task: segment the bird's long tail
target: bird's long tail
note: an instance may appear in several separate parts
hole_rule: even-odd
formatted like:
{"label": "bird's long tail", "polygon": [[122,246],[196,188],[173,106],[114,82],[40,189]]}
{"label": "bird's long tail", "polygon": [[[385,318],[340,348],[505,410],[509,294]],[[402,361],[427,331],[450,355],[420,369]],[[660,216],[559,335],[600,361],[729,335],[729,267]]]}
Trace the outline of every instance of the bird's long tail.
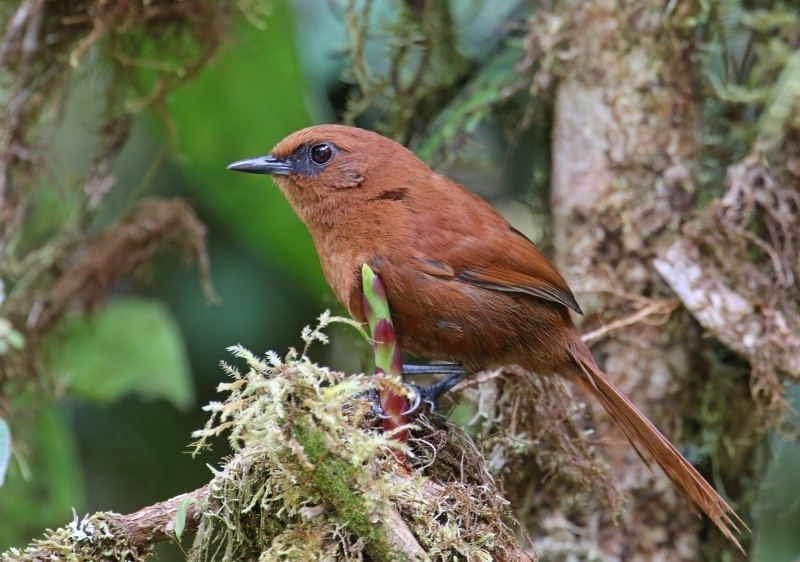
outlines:
{"label": "bird's long tail", "polygon": [[574,375],[585,390],[599,399],[603,406],[634,447],[639,455],[647,464],[647,460],[642,450],[657,463],[688,502],[703,511],[727,538],[729,539],[744,553],[743,549],[735,536],[742,528],[747,529],[746,525],[728,504],[685,458],[678,450],[608,377],[596,364],[588,348],[579,340],[570,346],[570,352],[577,366]]}

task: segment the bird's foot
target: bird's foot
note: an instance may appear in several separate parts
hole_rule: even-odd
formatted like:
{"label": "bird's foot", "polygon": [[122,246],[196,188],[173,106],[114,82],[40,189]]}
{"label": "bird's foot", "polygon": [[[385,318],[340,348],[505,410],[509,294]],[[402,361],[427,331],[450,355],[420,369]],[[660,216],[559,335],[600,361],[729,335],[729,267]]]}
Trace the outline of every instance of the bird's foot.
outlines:
{"label": "bird's foot", "polygon": [[[412,404],[404,414],[404,416],[415,412],[423,404],[429,404],[431,411],[437,411],[439,398],[465,378],[466,374],[460,365],[449,364],[443,366],[448,368],[443,372],[449,373],[448,377],[436,383],[426,387],[407,382],[404,384],[413,391],[415,398]],[[421,374],[442,373],[441,369],[442,365],[410,365],[403,368],[404,376],[406,373],[406,367],[413,367],[416,372],[412,374]],[[429,368],[437,368],[424,373],[420,372]]]}
{"label": "bird's foot", "polygon": [[380,397],[378,391],[374,388],[370,388],[366,393],[366,399],[370,402],[372,409],[374,415],[379,419],[388,419],[392,416],[387,415],[381,404]]}
{"label": "bird's foot", "polygon": [[[380,419],[389,419],[393,416],[387,414],[382,405],[379,393],[378,393],[377,389],[371,388],[367,393],[367,398],[371,404],[372,410],[375,416]],[[414,397],[412,403],[406,411],[401,412],[400,416],[404,416],[414,412],[419,408],[422,398],[422,394],[416,391],[419,387],[404,382],[404,386],[413,388],[411,393]]]}
{"label": "bird's foot", "polygon": [[[413,364],[403,365],[402,372],[404,378],[408,376],[439,375],[444,374],[449,376],[444,379],[427,387],[404,381],[404,385],[412,398],[409,407],[400,414],[404,416],[416,412],[424,404],[429,404],[431,411],[438,411],[438,400],[465,377],[466,373],[462,366],[458,364],[446,363],[448,364]],[[381,404],[379,392],[375,389],[367,391],[367,398],[371,404],[374,415],[381,420],[389,418]]]}
{"label": "bird's foot", "polygon": [[403,378],[412,376],[431,375],[449,375],[444,379],[429,386],[421,386],[417,384],[406,382],[405,385],[415,394],[414,402],[404,414],[411,414],[418,410],[421,404],[429,404],[432,412],[437,410],[439,399],[449,390],[459,383],[467,375],[463,366],[453,363],[434,364],[424,365],[403,365]]}

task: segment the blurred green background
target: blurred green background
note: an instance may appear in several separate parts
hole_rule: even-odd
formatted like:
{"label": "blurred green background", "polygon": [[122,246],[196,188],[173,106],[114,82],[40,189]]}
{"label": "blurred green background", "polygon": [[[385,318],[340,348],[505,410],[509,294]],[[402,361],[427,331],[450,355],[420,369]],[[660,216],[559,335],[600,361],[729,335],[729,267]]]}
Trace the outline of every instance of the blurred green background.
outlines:
{"label": "blurred green background", "polygon": [[[148,303],[133,315],[121,305],[101,319],[140,333],[151,331],[150,319],[170,319],[151,335],[152,351],[162,368],[167,363],[176,377],[155,390],[146,379],[129,380],[120,388],[86,388],[50,407],[39,417],[27,453],[12,460],[6,485],[0,489],[0,550],[26,544],[46,527],[63,526],[74,507],[79,515],[99,510],[130,511],[203,485],[210,478],[208,466],[225,453],[224,443],[194,460],[187,454],[191,432],[206,421],[200,406],[217,397],[215,387],[224,378],[218,362],[229,357],[225,347],[239,343],[259,354],[271,349],[281,354],[300,343],[299,330],[327,308],[342,312],[325,283],[308,233],[267,177],[229,173],[225,168],[230,161],[263,154],[288,133],[311,124],[339,120],[350,86],[343,81],[345,35],[342,18],[326,1],[273,2],[270,14],[259,27],[237,14],[230,38],[212,64],[170,98],[169,107],[175,134],[166,159],[150,179],[150,166],[169,139],[162,123],[154,116],[142,116],[118,163],[119,185],[107,203],[109,216],[116,216],[143,195],[179,196],[188,200],[208,227],[212,280],[221,302],[210,304],[203,294],[196,270],[176,258],[159,262],[141,295]],[[744,516],[756,524],[757,537],[754,559],[767,562],[800,560],[800,483],[797,477],[800,448],[782,441],[762,490],[760,512]],[[480,193],[532,223],[515,199],[536,199],[536,182],[518,180],[530,175],[530,165],[503,144],[501,132],[488,127],[481,134],[481,155],[455,172],[469,185],[496,185],[498,190]],[[54,156],[65,174],[76,173],[90,152],[81,142],[91,136],[80,116],[92,112],[91,81],[74,93]],[[360,369],[366,357],[356,335],[341,328],[332,347],[313,349],[315,358],[336,368]],[[462,41],[465,49],[476,48],[481,38],[493,34],[507,3],[496,3],[483,18],[471,15]],[[546,139],[536,130],[520,139],[523,147],[538,146],[542,155],[547,153]],[[161,560],[181,559],[181,552],[173,545],[161,545]],[[105,345],[92,339],[98,327],[75,326],[74,331],[86,330],[86,347]],[[110,353],[103,365],[111,377],[123,368]],[[63,357],[64,366],[81,358]]]}

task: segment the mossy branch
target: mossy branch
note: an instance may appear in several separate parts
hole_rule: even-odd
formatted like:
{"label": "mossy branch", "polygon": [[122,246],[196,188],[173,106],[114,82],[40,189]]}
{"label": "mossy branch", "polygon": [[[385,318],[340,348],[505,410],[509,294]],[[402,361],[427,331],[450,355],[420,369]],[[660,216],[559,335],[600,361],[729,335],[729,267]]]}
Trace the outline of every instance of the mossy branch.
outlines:
{"label": "mossy branch", "polygon": [[189,498],[196,500],[188,505],[185,516],[185,532],[193,532],[197,529],[202,511],[200,507],[208,500],[209,489],[208,485],[201,488],[143,508],[131,514],[123,515],[111,512],[100,512],[81,518],[75,517],[71,523],[53,531],[48,530],[43,538],[34,541],[24,549],[10,549],[0,555],[1,562],[30,562],[44,560],[105,560],[109,559],[137,561],[148,557],[156,543],[175,539],[175,523],[180,506]]}

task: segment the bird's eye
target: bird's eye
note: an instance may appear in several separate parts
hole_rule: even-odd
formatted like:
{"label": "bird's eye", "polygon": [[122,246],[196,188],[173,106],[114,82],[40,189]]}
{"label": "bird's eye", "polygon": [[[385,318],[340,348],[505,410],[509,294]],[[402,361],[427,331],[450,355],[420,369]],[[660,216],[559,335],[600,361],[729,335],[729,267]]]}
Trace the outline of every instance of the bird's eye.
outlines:
{"label": "bird's eye", "polygon": [[332,158],[333,154],[332,146],[326,143],[321,144],[317,144],[312,147],[310,152],[311,158],[316,165],[322,165],[328,162]]}

